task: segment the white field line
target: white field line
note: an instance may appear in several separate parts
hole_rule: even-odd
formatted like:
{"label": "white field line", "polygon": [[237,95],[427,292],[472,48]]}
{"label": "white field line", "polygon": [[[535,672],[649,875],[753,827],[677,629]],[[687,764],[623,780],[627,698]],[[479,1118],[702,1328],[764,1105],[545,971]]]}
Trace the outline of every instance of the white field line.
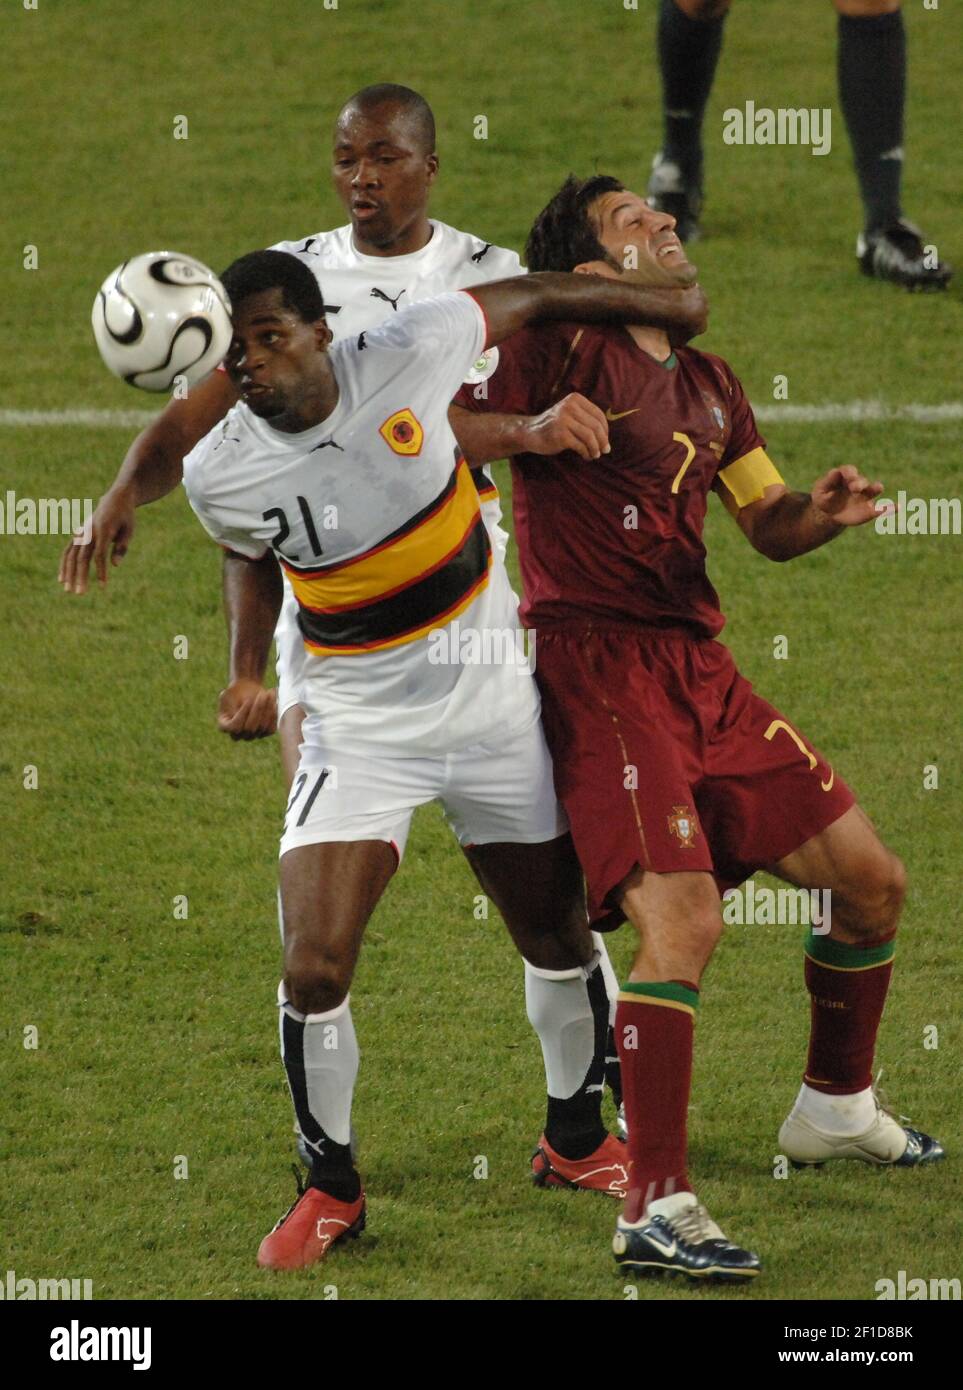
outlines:
{"label": "white field line", "polygon": [[[912,403],[894,407],[875,400],[818,405],[803,405],[776,403],[754,407],[756,418],[763,423],[885,423],[895,421],[910,421],[924,424],[963,420],[963,401],[929,405]],[[133,410],[102,410],[84,409],[51,411],[0,409],[0,426],[27,428],[68,426],[73,427],[141,429],[156,419],[156,412]]]}

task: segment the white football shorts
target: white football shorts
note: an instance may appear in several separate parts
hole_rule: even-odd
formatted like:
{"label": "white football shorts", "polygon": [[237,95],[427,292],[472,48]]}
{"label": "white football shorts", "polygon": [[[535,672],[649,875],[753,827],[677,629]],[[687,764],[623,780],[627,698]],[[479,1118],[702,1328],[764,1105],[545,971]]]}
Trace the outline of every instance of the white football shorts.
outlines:
{"label": "white football shorts", "polygon": [[555,795],[552,765],[539,717],[529,725],[500,739],[467,746],[441,756],[384,756],[346,743],[302,742],[300,763],[290,792],[280,846],[281,856],[294,847],[321,842],[382,840],[392,844],[401,863],[414,809],[435,800],[441,802],[447,822],[463,847],[491,843],[540,843],[557,838],[569,829],[565,814]]}

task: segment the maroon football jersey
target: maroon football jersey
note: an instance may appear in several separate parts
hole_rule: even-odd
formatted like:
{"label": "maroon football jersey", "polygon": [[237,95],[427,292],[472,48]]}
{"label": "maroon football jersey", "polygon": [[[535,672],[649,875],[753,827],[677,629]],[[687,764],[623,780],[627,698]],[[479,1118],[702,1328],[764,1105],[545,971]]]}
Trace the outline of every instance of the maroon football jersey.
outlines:
{"label": "maroon football jersey", "polygon": [[520,613],[525,624],[536,627],[599,621],[688,629],[695,636],[715,637],[724,624],[717,595],[707,576],[702,535],[709,491],[729,466],[738,464],[726,485],[734,493],[744,492],[747,473],[757,466],[768,470],[767,481],[779,480],[765,456],[764,445],[742,387],[724,360],[689,348],[677,350],[664,365],[640,348],[623,328],[560,323],[527,328],[499,346],[496,369],[480,385],[464,385],[455,402],[471,410],[537,415],[570,392],[579,392],[608,413],[611,452],[592,462],[569,452],[550,457],[525,454],[512,459],[515,527],[525,594]]}

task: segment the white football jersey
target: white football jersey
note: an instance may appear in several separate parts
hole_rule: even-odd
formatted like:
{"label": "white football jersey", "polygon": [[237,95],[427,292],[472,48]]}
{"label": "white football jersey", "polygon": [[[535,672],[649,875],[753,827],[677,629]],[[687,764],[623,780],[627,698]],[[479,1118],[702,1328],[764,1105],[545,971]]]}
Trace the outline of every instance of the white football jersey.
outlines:
{"label": "white football jersey", "polygon": [[[254,560],[273,549],[295,593],[305,655],[300,694],[310,720],[304,733],[433,755],[482,741],[491,732],[519,729],[537,717],[538,701],[533,679],[522,661],[504,660],[506,649],[521,651],[515,599],[503,565],[495,561],[474,484],[448,424],[448,404],[485,345],[485,316],[470,294],[454,292],[415,304],[379,326],[334,344],[329,352],[340,395],[334,411],[322,423],[296,435],[275,430],[240,402],[184,461],[184,481],[191,505],[215,541]],[[463,633],[479,633],[475,659],[464,661]]]}
{"label": "white football jersey", "polygon": [[[449,291],[526,273],[516,252],[495,245],[431,218],[432,236],[425,246],[414,252],[397,256],[371,256],[356,250],[350,224],[294,241],[282,241],[270,248],[293,254],[311,269],[319,283],[326,308],[327,322],[337,342],[377,326],[414,302]],[[278,679],[281,712],[297,697],[301,651],[297,630],[297,608],[289,582],[285,574],[284,599],[277,629]],[[499,495],[489,468],[481,467],[472,470],[480,498],[483,516],[499,558],[504,558],[508,537],[501,524],[502,513]]]}
{"label": "white football jersey", "polygon": [[350,224],[296,241],[282,241],[271,248],[295,255],[312,270],[322,290],[328,324],[336,342],[376,326],[414,302],[450,291],[525,274],[517,254],[432,219],[432,236],[425,246],[414,252],[397,256],[370,256],[356,251]]}

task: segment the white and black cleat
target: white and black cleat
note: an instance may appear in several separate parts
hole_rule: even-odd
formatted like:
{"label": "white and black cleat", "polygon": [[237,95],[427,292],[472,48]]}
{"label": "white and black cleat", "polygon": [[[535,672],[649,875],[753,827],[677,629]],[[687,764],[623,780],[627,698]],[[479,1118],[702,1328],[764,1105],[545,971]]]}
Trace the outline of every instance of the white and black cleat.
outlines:
{"label": "white and black cleat", "polygon": [[699,239],[701,232],[699,222],[702,206],[701,178],[688,177],[679,164],[665,158],[661,151],[655,155],[646,194],[648,205],[654,209],[668,213],[675,219],[675,231],[681,242],[693,242]]}
{"label": "white and black cleat", "polygon": [[933,291],[945,289],[953,273],[953,268],[940,260],[934,247],[925,244],[921,230],[905,219],[901,218],[887,226],[870,232],[861,232],[857,239],[856,253],[862,272],[868,276],[891,281],[911,290]]}
{"label": "white and black cleat", "polygon": [[874,1093],[876,1114],[872,1124],[864,1132],[854,1135],[839,1135],[820,1130],[798,1107],[794,1109],[780,1127],[778,1140],[781,1152],[785,1153],[794,1168],[819,1167],[828,1161],[848,1158],[879,1166],[915,1167],[940,1160],[946,1155],[939,1141],[913,1128],[905,1126],[884,1108]]}
{"label": "white and black cleat", "polygon": [[682,1193],[651,1203],[646,1215],[636,1223],[629,1223],[619,1216],[612,1244],[617,1267],[647,1274],[663,1272],[680,1273],[691,1279],[718,1282],[743,1282],[755,1278],[760,1273],[761,1265],[758,1255],[735,1245],[726,1237],[693,1193]]}

